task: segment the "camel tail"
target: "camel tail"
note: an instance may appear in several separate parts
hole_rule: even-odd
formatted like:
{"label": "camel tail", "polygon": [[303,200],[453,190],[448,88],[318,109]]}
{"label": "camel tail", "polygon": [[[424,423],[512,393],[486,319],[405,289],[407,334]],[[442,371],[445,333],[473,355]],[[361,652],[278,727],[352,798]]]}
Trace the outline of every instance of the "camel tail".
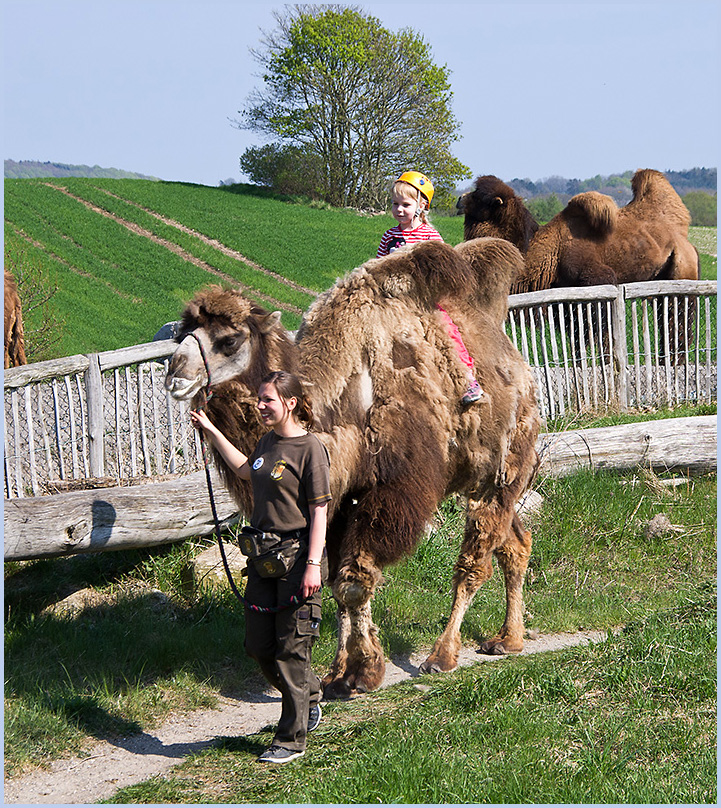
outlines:
{"label": "camel tail", "polygon": [[15,323],[14,342],[14,365],[17,366],[27,364],[27,358],[25,348],[25,340],[24,327],[21,307],[18,304],[18,309],[17,318]]}

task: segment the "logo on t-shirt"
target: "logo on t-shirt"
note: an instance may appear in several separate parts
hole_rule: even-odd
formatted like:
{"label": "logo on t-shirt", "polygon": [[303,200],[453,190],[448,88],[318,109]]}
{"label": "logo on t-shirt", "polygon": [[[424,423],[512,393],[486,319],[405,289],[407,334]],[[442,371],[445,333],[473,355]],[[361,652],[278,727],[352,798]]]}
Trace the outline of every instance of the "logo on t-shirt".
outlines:
{"label": "logo on t-shirt", "polygon": [[254,469],[252,470],[257,470],[261,468],[264,462],[264,457],[260,457],[255,460],[255,461],[252,467]]}
{"label": "logo on t-shirt", "polygon": [[287,462],[283,460],[278,460],[275,464],[272,470],[270,475],[271,479],[276,480],[282,480],[282,475],[284,470],[287,465]]}
{"label": "logo on t-shirt", "polygon": [[406,244],[404,237],[399,235],[400,236],[395,236],[391,238],[389,245],[389,253]]}

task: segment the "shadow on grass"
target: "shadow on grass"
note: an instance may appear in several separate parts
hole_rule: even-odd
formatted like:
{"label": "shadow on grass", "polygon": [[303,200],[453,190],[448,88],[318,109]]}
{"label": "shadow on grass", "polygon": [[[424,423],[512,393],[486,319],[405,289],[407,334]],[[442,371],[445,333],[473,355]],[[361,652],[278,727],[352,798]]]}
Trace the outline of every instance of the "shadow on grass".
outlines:
{"label": "shadow on grass", "polygon": [[[241,183],[234,183],[226,185],[221,185],[213,189],[220,192],[243,196],[251,196],[263,199],[267,199],[275,201],[297,203],[310,203],[311,199],[308,197],[286,194],[277,192],[270,188],[251,184]],[[164,184],[176,186],[197,187],[207,187],[197,183],[173,181],[160,181],[160,185]]]}
{"label": "shadow on grass", "polygon": [[136,734],[142,731],[142,727],[135,721],[130,721],[109,712],[100,705],[97,698],[93,696],[76,696],[68,699],[57,706],[57,712],[63,715],[68,722],[87,733],[103,739],[127,735]]}
{"label": "shadow on grass", "polygon": [[253,736],[223,737],[217,739],[214,743],[214,748],[220,751],[235,753],[246,753],[255,756],[259,755],[266,750],[268,746],[268,742],[261,742],[254,734]]}
{"label": "shadow on grass", "polygon": [[[232,698],[263,681],[243,649],[244,611],[231,593],[202,593],[188,600],[179,592],[167,595],[148,584],[127,586],[128,574],[159,561],[165,553],[140,551],[37,562],[11,570],[5,582],[6,604],[5,656],[6,698],[13,701],[15,713],[55,715],[84,733],[106,740],[142,732],[143,717],[161,714],[169,708],[194,708],[211,705],[215,692]],[[49,608],[71,594],[88,588],[93,598],[83,609],[82,598],[73,611],[53,613]],[[12,726],[6,726],[6,741],[12,734]],[[18,732],[26,720],[18,720]]]}

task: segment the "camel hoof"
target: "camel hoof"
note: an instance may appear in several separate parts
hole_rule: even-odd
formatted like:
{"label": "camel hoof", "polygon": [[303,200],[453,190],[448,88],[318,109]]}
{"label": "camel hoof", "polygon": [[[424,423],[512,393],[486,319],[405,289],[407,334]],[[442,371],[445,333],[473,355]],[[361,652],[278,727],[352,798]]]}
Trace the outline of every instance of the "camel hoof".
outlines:
{"label": "camel hoof", "polygon": [[349,700],[352,696],[352,689],[346,679],[337,679],[326,682],[323,682],[323,698],[326,700]]}
{"label": "camel hoof", "polygon": [[482,643],[478,651],[479,654],[482,654],[498,656],[506,655],[507,652],[502,642],[496,641],[489,641]]}
{"label": "camel hoof", "polygon": [[518,641],[509,636],[502,638],[496,637],[486,641],[481,644],[478,653],[498,656],[519,653],[523,650],[523,640]]}
{"label": "camel hoof", "polygon": [[457,664],[448,664],[443,662],[438,658],[429,657],[428,659],[419,666],[419,673],[424,674],[431,674],[446,673],[456,669]]}

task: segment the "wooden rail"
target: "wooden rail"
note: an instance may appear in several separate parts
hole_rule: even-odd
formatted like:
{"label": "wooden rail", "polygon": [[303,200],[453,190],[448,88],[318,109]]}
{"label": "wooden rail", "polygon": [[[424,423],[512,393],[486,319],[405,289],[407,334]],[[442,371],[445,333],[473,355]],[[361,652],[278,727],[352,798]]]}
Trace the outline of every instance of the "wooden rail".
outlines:
{"label": "wooden rail", "polygon": [[[202,454],[197,432],[190,426],[187,403],[175,401],[163,388],[163,379],[176,342],[167,340],[89,355],[78,355],[6,370],[4,378],[4,464],[6,500],[55,494],[96,483],[124,485],[131,480],[189,474],[202,468]],[[621,408],[717,400],[716,283],[707,281],[665,282],[549,290],[510,297],[507,332],[535,373],[542,414],[547,420],[572,411],[596,411],[611,406]]]}
{"label": "wooden rail", "polygon": [[[214,526],[203,471],[174,480],[124,487],[78,491],[46,497],[12,499],[5,502],[5,561],[15,561],[93,552],[148,547],[212,533]],[[671,470],[686,473],[702,473],[715,470],[717,460],[716,415],[643,422],[619,426],[541,435],[536,443],[541,459],[540,475],[558,477],[584,469],[627,469],[640,466],[658,471]],[[224,526],[237,521],[236,507],[219,478],[214,474],[213,486],[218,515]]]}
{"label": "wooden rail", "polygon": [[625,285],[555,289],[509,297],[508,334],[536,374],[542,415],[550,420],[574,411],[596,411],[612,406],[621,408],[715,402],[717,395],[716,284],[712,281],[659,281]]}

